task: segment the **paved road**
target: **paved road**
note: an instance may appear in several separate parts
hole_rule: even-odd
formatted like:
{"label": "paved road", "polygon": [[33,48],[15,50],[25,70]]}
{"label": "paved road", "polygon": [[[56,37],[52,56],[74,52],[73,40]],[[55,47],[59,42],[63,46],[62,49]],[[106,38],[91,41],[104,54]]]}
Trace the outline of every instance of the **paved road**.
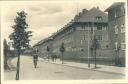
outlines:
{"label": "paved road", "polygon": [[[43,61],[40,58],[38,64],[38,68],[35,69],[33,65],[32,58],[33,57],[25,56],[21,56],[21,60],[20,73],[20,80],[69,80],[67,79],[71,80],[88,79],[120,79],[124,78],[124,76],[117,74],[113,73],[109,73],[96,71],[85,69],[81,69],[79,68],[66,66],[62,65],[47,63]],[[10,71],[12,72],[5,72],[5,79],[10,80],[14,80],[15,78],[15,73],[17,72],[13,71]],[[17,58],[14,58],[12,61],[13,64],[16,65]]]}

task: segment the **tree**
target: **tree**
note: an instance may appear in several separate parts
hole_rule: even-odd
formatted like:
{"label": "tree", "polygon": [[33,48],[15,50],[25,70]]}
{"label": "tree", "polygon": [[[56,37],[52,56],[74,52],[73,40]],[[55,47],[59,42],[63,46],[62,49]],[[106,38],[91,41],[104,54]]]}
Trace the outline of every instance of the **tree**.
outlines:
{"label": "tree", "polygon": [[4,67],[5,69],[9,69],[9,67],[7,63],[7,56],[9,55],[7,55],[9,48],[8,44],[7,43],[6,39],[4,39]]}
{"label": "tree", "polygon": [[92,42],[91,49],[92,53],[94,53],[94,55],[95,67],[96,69],[96,55],[97,49],[101,48],[100,47],[100,45],[98,41],[94,35],[94,38]]}
{"label": "tree", "polygon": [[26,30],[28,28],[28,24],[26,23],[26,19],[27,13],[26,13],[23,11],[20,12],[17,12],[17,15],[15,19],[14,18],[15,25],[12,26],[13,30],[13,34],[12,32],[9,37],[13,44],[12,44],[14,48],[17,52],[18,57],[17,64],[16,79],[17,80],[19,80],[19,76],[20,64],[20,56],[22,49],[25,49],[30,47],[29,42],[30,41],[29,37],[33,36],[30,34],[33,32]]}
{"label": "tree", "polygon": [[62,52],[62,65],[63,63],[63,54],[65,51],[64,43],[62,43],[60,49],[61,54]]}

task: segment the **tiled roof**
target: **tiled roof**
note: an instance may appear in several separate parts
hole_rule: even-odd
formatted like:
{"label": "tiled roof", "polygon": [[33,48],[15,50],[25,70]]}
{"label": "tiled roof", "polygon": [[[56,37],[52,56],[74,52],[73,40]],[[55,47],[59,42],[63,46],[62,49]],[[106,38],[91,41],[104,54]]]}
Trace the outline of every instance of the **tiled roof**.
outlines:
{"label": "tiled roof", "polygon": [[44,39],[35,44],[34,46],[37,46],[42,44],[48,41],[52,40],[52,37],[48,37]]}
{"label": "tiled roof", "polygon": [[113,9],[114,8],[119,7],[117,6],[121,6],[125,4],[124,2],[117,2],[113,4],[111,6],[105,10],[105,12],[106,12]]}
{"label": "tiled roof", "polygon": [[[91,9],[86,13],[85,14],[81,14],[80,19],[79,17],[76,21],[75,19],[75,22],[107,22],[108,20],[108,15],[99,9],[99,8],[94,7]],[[102,20],[97,20],[96,18],[97,16],[101,16],[102,18]]]}

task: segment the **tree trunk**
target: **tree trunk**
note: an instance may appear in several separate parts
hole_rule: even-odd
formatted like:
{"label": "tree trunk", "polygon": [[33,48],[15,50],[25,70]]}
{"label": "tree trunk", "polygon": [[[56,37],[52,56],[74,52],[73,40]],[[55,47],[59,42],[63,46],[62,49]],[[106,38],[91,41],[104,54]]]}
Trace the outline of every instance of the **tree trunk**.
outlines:
{"label": "tree trunk", "polygon": [[7,59],[8,53],[7,55],[8,51],[6,50],[4,50],[4,69],[9,69],[8,62],[7,64]]}
{"label": "tree trunk", "polygon": [[16,79],[17,80],[19,80],[19,76],[20,66],[20,49],[16,50],[18,51],[18,55],[17,66]]}
{"label": "tree trunk", "polygon": [[49,58],[49,51],[48,54],[48,63],[50,61]]}
{"label": "tree trunk", "polygon": [[63,51],[62,53],[62,65],[63,63]]}

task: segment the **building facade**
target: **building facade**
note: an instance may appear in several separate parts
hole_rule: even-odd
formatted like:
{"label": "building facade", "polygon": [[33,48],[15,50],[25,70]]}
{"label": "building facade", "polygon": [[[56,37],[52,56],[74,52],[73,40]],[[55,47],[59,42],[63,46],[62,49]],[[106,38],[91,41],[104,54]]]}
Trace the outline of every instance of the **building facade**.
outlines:
{"label": "building facade", "polygon": [[62,57],[61,55],[60,48],[63,42],[64,44],[65,50],[63,58],[66,60],[74,60],[78,61],[88,62],[88,58],[90,58],[90,62],[93,63],[94,61],[94,56],[92,55],[91,48],[92,42],[95,36],[98,41],[100,45],[100,47],[97,51],[97,58],[96,56],[97,63],[101,64],[114,65],[115,63],[115,54],[114,50],[111,46],[110,44],[112,39],[109,32],[110,32],[110,28],[108,28],[108,15],[99,9],[99,7],[95,7],[89,10],[84,9],[77,15],[66,25],[58,31],[51,36],[49,37],[53,39],[51,40],[50,41],[48,37],[46,40],[42,40],[42,41],[36,44],[36,46],[41,53],[40,54],[41,57],[45,57],[47,53],[46,50],[47,46],[50,46],[50,52],[51,54],[54,53],[61,58]]}
{"label": "building facade", "polygon": [[119,2],[117,3],[115,3],[110,6],[110,7],[105,10],[107,13],[108,11],[108,21],[109,27],[108,25],[109,29],[109,35],[110,41],[109,43],[111,44],[109,44],[112,50],[113,48],[114,52],[114,53],[116,64],[120,66],[125,66],[125,3]]}
{"label": "building facade", "polygon": [[101,46],[99,50],[98,51],[97,55],[98,60],[109,59],[111,55],[108,55],[108,53],[112,52],[109,50],[108,29],[108,25],[107,14],[101,11],[98,7],[96,9],[95,7],[90,10],[89,11],[85,9],[77,15],[75,17],[72,21],[65,26],[53,36],[53,43],[52,45],[54,50],[52,51],[55,52],[58,54],[60,53],[59,48],[62,43],[66,44],[65,45],[65,48],[66,50],[64,54],[64,59],[75,59],[88,60],[88,57],[93,58],[91,55],[90,51],[91,41],[93,40],[93,36],[95,35]]}

